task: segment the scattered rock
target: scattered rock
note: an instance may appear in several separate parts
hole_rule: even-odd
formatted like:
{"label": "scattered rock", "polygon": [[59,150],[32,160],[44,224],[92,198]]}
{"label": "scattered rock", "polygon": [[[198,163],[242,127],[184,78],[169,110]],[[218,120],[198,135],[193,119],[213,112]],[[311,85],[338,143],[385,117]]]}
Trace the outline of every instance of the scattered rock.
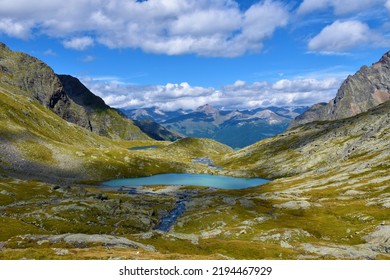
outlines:
{"label": "scattered rock", "polygon": [[50,242],[47,240],[40,240],[36,243],[39,245],[40,245]]}
{"label": "scattered rock", "polygon": [[96,195],[95,198],[95,199],[102,200],[100,201],[108,200],[108,196],[106,194],[100,193]]}
{"label": "scattered rock", "polygon": [[53,248],[54,252],[55,250],[55,255],[62,256],[64,256],[69,254],[69,250],[65,249],[63,249]]}
{"label": "scattered rock", "polygon": [[310,244],[302,244],[302,248],[306,251],[326,257],[330,256],[339,259],[374,259],[378,254],[371,249],[361,245],[356,246],[352,246],[340,245],[333,244],[326,246],[322,246]]}
{"label": "scattered rock", "polygon": [[365,192],[354,190],[349,190],[345,192],[344,195],[351,196],[360,196],[365,194]]}
{"label": "scattered rock", "polygon": [[287,209],[295,210],[302,209],[306,209],[310,207],[312,205],[308,202],[303,200],[304,201],[290,201],[285,203],[279,204],[274,205],[274,207],[278,208]]}
{"label": "scattered rock", "polygon": [[251,226],[255,224],[256,223],[252,220],[246,220],[244,221],[240,224],[247,226]]}
{"label": "scattered rock", "polygon": [[256,204],[252,201],[247,199],[240,199],[239,201],[242,207],[249,208],[253,208],[255,205]]}
{"label": "scattered rock", "polygon": [[382,225],[378,227],[377,228],[374,232],[362,238],[371,244],[383,244],[390,245],[390,225]]}
{"label": "scattered rock", "polygon": [[294,247],[292,246],[287,242],[282,240],[281,242],[280,240],[280,244],[282,248],[288,248],[289,249]]}
{"label": "scattered rock", "polygon": [[263,233],[259,236],[253,238],[253,240],[262,241],[276,240],[279,241],[299,241],[301,238],[306,237],[311,237],[311,234],[306,231],[302,229],[281,229],[282,231],[281,233],[280,230],[270,230]]}
{"label": "scattered rock", "polygon": [[3,191],[0,191],[0,194],[8,196],[14,196],[15,194],[11,192],[5,190],[1,190]]}
{"label": "scattered rock", "polygon": [[228,196],[225,196],[223,199],[223,203],[227,204],[228,205],[232,206],[236,204],[236,199],[232,197]]}
{"label": "scattered rock", "polygon": [[270,217],[268,216],[261,216],[257,217],[253,220],[258,223],[262,223],[270,219]]}
{"label": "scattered rock", "polygon": [[176,233],[171,233],[167,234],[168,237],[172,237],[183,240],[188,240],[193,244],[198,244],[199,240],[199,236],[194,234],[190,234]]}
{"label": "scattered rock", "polygon": [[75,204],[70,204],[68,205],[62,205],[54,207],[52,209],[55,213],[62,212],[82,212],[86,210],[87,209],[86,207]]}
{"label": "scattered rock", "polygon": [[214,238],[223,232],[219,229],[215,229],[210,231],[205,231],[201,233],[201,238],[203,239],[207,239]]}
{"label": "scattered rock", "polygon": [[158,251],[151,245],[145,245],[138,242],[132,241],[126,238],[109,235],[101,234],[103,235],[95,234],[90,235],[86,234],[63,234],[61,235],[28,235],[20,236],[20,238],[24,240],[27,239],[32,240],[37,242],[46,240],[51,243],[56,243],[63,242],[68,243],[80,248],[88,247],[89,245],[96,244],[101,244],[108,247],[133,248],[136,249],[140,248],[147,251],[154,252]]}
{"label": "scattered rock", "polygon": [[154,232],[150,231],[148,232],[142,233],[140,237],[143,239],[149,239],[153,237],[154,236]]}

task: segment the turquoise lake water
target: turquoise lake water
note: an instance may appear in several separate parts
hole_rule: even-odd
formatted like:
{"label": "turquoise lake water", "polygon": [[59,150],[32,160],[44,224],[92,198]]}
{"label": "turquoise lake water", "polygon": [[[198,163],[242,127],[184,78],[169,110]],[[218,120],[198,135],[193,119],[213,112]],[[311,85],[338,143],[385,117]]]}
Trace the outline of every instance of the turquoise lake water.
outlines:
{"label": "turquoise lake water", "polygon": [[103,186],[114,187],[139,186],[162,185],[171,185],[194,186],[203,186],[229,190],[246,188],[261,185],[269,182],[269,180],[258,178],[240,178],[225,176],[203,174],[169,173],[171,174],[160,174],[147,177],[116,179],[102,183]]}

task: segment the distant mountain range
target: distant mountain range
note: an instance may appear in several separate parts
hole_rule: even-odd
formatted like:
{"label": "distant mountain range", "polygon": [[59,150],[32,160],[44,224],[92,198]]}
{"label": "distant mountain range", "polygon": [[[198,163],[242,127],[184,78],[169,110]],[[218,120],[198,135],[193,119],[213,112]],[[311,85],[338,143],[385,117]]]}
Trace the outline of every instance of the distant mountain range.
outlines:
{"label": "distant mountain range", "polygon": [[129,110],[121,110],[132,119],[140,121],[152,120],[160,124],[169,130],[179,132],[177,133],[191,137],[211,138],[235,148],[241,148],[252,144],[262,139],[271,137],[284,131],[289,125],[294,118],[306,111],[309,108],[304,106],[288,107],[274,107],[260,108],[249,110],[228,110],[218,109],[208,104],[207,104],[192,110],[163,111],[155,107]]}

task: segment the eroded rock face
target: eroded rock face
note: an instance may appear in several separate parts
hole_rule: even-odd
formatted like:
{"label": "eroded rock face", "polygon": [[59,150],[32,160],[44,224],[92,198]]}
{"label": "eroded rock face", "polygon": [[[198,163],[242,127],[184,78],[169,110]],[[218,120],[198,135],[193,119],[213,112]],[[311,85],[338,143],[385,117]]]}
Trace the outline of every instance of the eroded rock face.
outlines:
{"label": "eroded rock face", "polygon": [[353,76],[349,76],[342,84],[337,93],[336,97],[326,104],[322,103],[316,104],[303,114],[297,117],[290,125],[290,127],[294,127],[298,125],[315,121],[337,120],[354,116],[366,111],[383,103],[390,99],[390,52],[388,52],[377,62],[370,67],[364,66],[355,74]]}
{"label": "eroded rock face", "polygon": [[[390,246],[390,230],[390,225],[382,225],[384,226],[379,226],[375,231],[368,235],[363,238],[369,243],[372,244],[378,244]],[[390,249],[390,247],[389,246],[389,251]]]}
{"label": "eroded rock face", "polygon": [[10,86],[21,91],[20,93],[28,96],[34,99],[66,120],[86,128],[88,128],[88,120],[82,107],[72,102],[68,96],[61,82],[50,67],[38,59],[26,54],[12,51],[2,43],[0,49],[0,83]]}

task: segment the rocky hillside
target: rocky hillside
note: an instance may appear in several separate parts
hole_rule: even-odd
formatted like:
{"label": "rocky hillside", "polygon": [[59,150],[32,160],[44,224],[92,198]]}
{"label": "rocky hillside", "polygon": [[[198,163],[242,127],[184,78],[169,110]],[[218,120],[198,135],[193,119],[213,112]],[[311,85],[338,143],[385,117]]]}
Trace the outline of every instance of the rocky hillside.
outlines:
{"label": "rocky hillside", "polygon": [[370,67],[364,66],[355,74],[353,76],[349,76],[343,83],[337,93],[336,97],[328,103],[324,103],[316,104],[303,114],[299,116],[291,123],[290,127],[314,121],[334,120],[351,117],[368,110],[390,99],[390,52],[388,52],[377,62]]}
{"label": "rocky hillside", "polygon": [[76,78],[69,75],[57,75],[63,85],[66,92],[70,99],[85,109],[90,125],[89,129],[97,134],[114,139],[148,139],[138,128],[131,119],[125,116],[120,112],[110,107],[99,97],[95,95]]}
{"label": "rocky hillside", "polygon": [[11,51],[6,45],[0,43],[0,84],[13,87],[13,91],[37,101],[47,108],[48,108],[65,120],[76,124],[100,135],[116,139],[150,139],[140,129],[133,124],[131,120],[121,115],[115,110],[106,105],[104,101],[94,95],[87,89],[75,78],[68,76],[57,76],[50,67],[41,61],[24,53],[16,52]]}
{"label": "rocky hillside", "polygon": [[334,121],[312,122],[289,130],[282,134],[270,139],[265,140],[238,151],[232,155],[226,157],[222,164],[231,166],[235,170],[240,169],[247,174],[269,178],[275,178],[286,177],[311,172],[319,174],[332,170],[340,172],[340,168],[345,168],[345,174],[357,172],[369,172],[369,170],[386,170],[390,168],[390,100],[364,113],[348,118]]}

